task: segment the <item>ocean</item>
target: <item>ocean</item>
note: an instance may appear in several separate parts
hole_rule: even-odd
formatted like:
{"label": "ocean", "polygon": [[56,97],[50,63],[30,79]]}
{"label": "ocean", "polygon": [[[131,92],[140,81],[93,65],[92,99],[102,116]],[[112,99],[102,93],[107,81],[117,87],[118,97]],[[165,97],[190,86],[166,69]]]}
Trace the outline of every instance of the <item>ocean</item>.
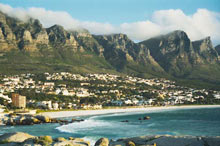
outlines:
{"label": "ocean", "polygon": [[[101,137],[106,137],[110,139],[117,139],[127,137],[132,137],[148,135],[181,135],[204,136],[220,136],[220,108],[200,108],[196,109],[181,109],[163,110],[152,112],[134,112],[124,113],[110,114],[94,116],[74,117],[75,118],[82,118],[86,120],[79,123],[72,123],[67,125],[51,124],[45,124],[29,126],[0,126],[0,134],[11,132],[26,132],[30,134],[38,136],[43,135],[49,135],[54,138],[59,137],[78,137],[83,138],[90,141],[93,143]],[[143,118],[145,116],[150,116],[150,120],[139,120],[139,118]],[[121,122],[126,120],[129,122]],[[70,118],[64,118],[67,119],[72,119]]]}

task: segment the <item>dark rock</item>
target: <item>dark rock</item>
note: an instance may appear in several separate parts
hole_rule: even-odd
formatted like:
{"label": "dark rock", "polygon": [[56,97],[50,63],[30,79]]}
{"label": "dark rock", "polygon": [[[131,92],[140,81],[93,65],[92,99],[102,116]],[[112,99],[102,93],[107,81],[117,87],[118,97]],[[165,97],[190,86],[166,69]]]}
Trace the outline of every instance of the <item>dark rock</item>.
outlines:
{"label": "dark rock", "polygon": [[60,142],[65,141],[67,140],[63,137],[59,137],[55,139],[56,142]]}
{"label": "dark rock", "polygon": [[41,121],[45,123],[50,123],[51,121],[51,120],[48,116],[38,115],[34,117],[40,121]]}
{"label": "dark rock", "polygon": [[106,138],[100,138],[95,144],[95,146],[108,146],[109,144],[109,140]]}
{"label": "dark rock", "polygon": [[149,120],[151,118],[148,116],[146,116],[142,119],[145,120]]}
{"label": "dark rock", "polygon": [[85,120],[83,119],[73,119],[72,118],[71,123],[77,122],[81,122]]}
{"label": "dark rock", "polygon": [[52,137],[50,136],[42,136],[35,138],[34,143],[44,145],[50,145],[53,141]]}
{"label": "dark rock", "polygon": [[135,143],[132,141],[127,141],[126,144],[126,146],[135,146]]}
{"label": "dark rock", "polygon": [[122,120],[124,121],[120,121],[123,122],[130,122],[127,120]]}

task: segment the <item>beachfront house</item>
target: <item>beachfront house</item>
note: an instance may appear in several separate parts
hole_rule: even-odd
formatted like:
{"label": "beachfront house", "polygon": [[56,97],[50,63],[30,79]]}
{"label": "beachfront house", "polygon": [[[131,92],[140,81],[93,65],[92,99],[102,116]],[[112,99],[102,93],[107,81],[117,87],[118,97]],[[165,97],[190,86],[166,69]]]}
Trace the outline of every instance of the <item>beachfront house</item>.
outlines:
{"label": "beachfront house", "polygon": [[138,101],[135,97],[133,100],[132,98],[132,102],[135,106],[136,105],[139,103],[139,99]]}
{"label": "beachfront house", "polygon": [[36,103],[36,106],[40,108],[43,108],[52,109],[52,101],[40,101]]}
{"label": "beachfront house", "polygon": [[150,105],[151,105],[156,101],[153,99],[149,99],[145,101],[145,104]]}
{"label": "beachfront house", "polygon": [[128,99],[124,101],[125,105],[132,105],[133,104],[131,100],[129,99]]}
{"label": "beachfront house", "polygon": [[57,103],[53,103],[52,106],[54,110],[58,110],[59,108],[59,104]]}
{"label": "beachfront house", "polygon": [[0,98],[2,98],[6,100],[10,103],[12,102],[11,97],[10,99],[8,95],[3,95],[5,94],[0,93]]}
{"label": "beachfront house", "polygon": [[214,94],[213,97],[214,95],[215,99],[220,99],[220,94]]}

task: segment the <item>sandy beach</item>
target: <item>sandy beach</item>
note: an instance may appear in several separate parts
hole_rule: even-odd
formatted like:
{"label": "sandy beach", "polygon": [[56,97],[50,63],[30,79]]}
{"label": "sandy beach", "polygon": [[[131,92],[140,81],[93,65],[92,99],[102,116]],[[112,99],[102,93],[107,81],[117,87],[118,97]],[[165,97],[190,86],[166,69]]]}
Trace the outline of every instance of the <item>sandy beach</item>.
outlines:
{"label": "sandy beach", "polygon": [[48,112],[40,113],[43,115],[48,116],[52,118],[72,117],[77,116],[84,116],[101,115],[106,114],[119,113],[136,112],[151,112],[167,110],[183,109],[187,109],[204,108],[220,108],[220,105],[188,105],[186,106],[172,106],[154,107],[136,108],[129,108],[121,109],[123,108],[113,109],[109,109],[91,110],[87,110],[69,111],[64,111],[52,112]]}

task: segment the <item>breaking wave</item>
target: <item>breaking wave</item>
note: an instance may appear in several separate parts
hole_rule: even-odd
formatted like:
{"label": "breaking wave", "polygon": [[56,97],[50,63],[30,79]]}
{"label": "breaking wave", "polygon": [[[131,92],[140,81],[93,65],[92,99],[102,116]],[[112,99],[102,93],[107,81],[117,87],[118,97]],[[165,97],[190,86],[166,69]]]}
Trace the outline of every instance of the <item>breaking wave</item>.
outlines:
{"label": "breaking wave", "polygon": [[59,127],[55,128],[61,132],[74,133],[81,132],[85,131],[92,130],[95,128],[99,128],[112,126],[112,121],[111,123],[106,121],[99,120],[95,120],[96,116],[92,117],[91,117],[85,120],[85,121],[73,123],[67,125],[63,125]]}

